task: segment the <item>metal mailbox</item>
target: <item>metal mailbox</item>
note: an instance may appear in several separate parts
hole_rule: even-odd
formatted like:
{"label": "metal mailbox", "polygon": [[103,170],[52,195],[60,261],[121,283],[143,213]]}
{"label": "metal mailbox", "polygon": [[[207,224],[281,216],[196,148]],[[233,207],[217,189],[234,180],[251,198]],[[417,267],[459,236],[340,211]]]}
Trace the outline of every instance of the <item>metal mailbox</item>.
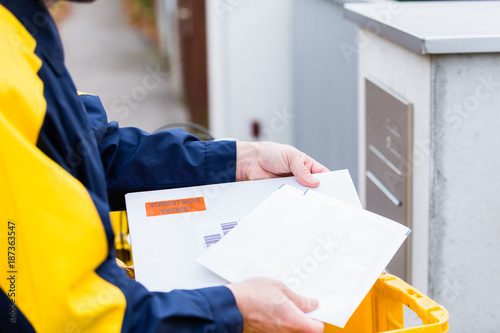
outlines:
{"label": "metal mailbox", "polygon": [[[366,209],[396,221],[411,228],[411,201],[412,165],[411,161],[412,143],[412,105],[400,97],[368,79],[365,78],[366,107]],[[390,273],[398,276],[408,282],[411,276],[410,268],[411,258],[411,236],[397,253],[387,268]]]}

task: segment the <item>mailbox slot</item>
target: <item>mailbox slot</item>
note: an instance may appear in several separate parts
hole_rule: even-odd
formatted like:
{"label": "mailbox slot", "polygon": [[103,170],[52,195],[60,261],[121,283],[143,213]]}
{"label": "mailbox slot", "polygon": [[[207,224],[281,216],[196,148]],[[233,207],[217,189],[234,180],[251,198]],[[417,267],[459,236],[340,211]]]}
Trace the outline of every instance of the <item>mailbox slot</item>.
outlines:
{"label": "mailbox slot", "polygon": [[[365,78],[366,107],[366,209],[396,221],[411,228],[411,203],[412,161],[411,156],[412,148],[412,128],[413,110],[412,105],[392,92],[371,80]],[[400,277],[410,283],[411,251],[411,235],[396,254],[386,269],[391,273]]]}

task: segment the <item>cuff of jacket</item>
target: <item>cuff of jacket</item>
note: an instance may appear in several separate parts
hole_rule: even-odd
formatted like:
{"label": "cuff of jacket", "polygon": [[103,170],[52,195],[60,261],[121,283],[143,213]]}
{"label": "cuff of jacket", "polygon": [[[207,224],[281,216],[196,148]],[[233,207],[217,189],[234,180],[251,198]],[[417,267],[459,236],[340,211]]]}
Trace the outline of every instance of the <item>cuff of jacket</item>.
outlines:
{"label": "cuff of jacket", "polygon": [[205,158],[206,164],[206,176],[205,174],[206,184],[214,184],[230,182],[234,182],[236,179],[236,141],[213,141],[209,142],[206,142]]}
{"label": "cuff of jacket", "polygon": [[215,332],[226,333],[239,333],[243,331],[243,318],[236,304],[236,301],[233,294],[230,289],[224,286],[219,287],[214,287],[199,289],[198,290],[207,300],[210,304],[217,328]]}

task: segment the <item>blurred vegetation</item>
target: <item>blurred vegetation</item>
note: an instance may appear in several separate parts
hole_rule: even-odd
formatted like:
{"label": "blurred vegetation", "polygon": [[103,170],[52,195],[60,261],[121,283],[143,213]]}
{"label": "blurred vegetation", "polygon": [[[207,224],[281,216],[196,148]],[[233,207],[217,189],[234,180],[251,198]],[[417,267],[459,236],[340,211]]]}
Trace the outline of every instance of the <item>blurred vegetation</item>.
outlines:
{"label": "blurred vegetation", "polygon": [[152,0],[136,0],[144,10],[152,10],[154,5],[154,1]]}
{"label": "blurred vegetation", "polygon": [[155,13],[155,0],[123,0],[124,7],[127,14],[128,20],[131,25],[137,29],[148,39],[155,43],[157,42],[157,35]]}

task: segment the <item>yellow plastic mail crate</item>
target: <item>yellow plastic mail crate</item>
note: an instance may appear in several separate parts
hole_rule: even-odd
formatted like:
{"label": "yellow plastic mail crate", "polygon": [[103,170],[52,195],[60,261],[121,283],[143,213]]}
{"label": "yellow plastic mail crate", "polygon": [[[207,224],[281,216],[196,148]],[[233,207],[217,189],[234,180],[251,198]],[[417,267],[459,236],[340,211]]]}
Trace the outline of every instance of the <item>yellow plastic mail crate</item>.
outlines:
{"label": "yellow plastic mail crate", "polygon": [[[412,333],[441,333],[448,332],[448,320],[449,316],[447,310],[428,297],[424,295],[402,280],[392,275],[386,274],[382,274],[368,294],[343,329],[328,324],[324,333],[373,333],[377,332]],[[422,321],[422,326],[404,328],[404,306],[409,307]]]}

